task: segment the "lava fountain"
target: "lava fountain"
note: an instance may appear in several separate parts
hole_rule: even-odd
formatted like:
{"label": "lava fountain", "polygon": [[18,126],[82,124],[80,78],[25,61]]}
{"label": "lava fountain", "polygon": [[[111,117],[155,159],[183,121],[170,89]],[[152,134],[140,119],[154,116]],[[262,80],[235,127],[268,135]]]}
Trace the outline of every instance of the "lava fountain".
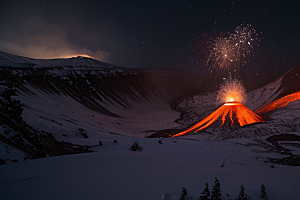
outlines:
{"label": "lava fountain", "polygon": [[264,121],[263,118],[242,104],[241,102],[244,101],[245,95],[245,90],[241,82],[234,80],[230,79],[224,83],[226,84],[221,85],[220,91],[219,91],[217,99],[219,102],[224,101],[226,102],[215,111],[202,120],[186,130],[172,136],[173,137],[181,136],[186,134],[193,130],[195,133],[204,129],[210,126],[221,119],[222,123],[220,124],[220,130],[226,121],[226,120],[230,119],[231,127],[233,126],[236,121],[241,127],[245,125]]}

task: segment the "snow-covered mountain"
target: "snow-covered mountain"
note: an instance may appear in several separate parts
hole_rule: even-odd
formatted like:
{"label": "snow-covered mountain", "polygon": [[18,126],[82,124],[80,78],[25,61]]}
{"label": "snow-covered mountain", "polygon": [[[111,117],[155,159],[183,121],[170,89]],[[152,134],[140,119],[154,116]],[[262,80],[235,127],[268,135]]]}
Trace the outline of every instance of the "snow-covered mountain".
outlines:
{"label": "snow-covered mountain", "polygon": [[[45,60],[27,58],[0,52],[0,163],[5,165],[0,165],[0,199],[137,199],[150,200],[154,199],[173,200],[180,198],[182,186],[189,190],[186,199],[198,199],[204,187],[204,183],[208,182],[211,190],[216,177],[221,181],[222,199],[234,199],[238,197],[240,184],[244,185],[245,191],[253,199],[260,199],[260,186],[265,183],[269,199],[299,199],[299,182],[300,100],[292,101],[285,106],[263,114],[265,122],[236,127],[225,132],[220,131],[219,126],[209,127],[201,132],[174,138],[148,138],[171,136],[189,127],[222,106],[215,103],[217,92],[207,92],[212,82],[211,77],[199,80],[198,74],[175,71],[131,69],[115,66],[88,58],[83,57]],[[297,66],[269,84],[248,92],[245,106],[256,112],[268,104],[289,94],[300,91],[300,66]],[[133,152],[128,150],[134,141],[138,141],[144,150],[140,152]],[[40,157],[52,157],[16,163],[10,163]],[[73,155],[57,156],[64,154],[77,154]]]}
{"label": "snow-covered mountain", "polygon": [[62,58],[54,59],[36,59],[24,57],[6,53],[0,52],[0,66],[2,67],[23,68],[44,68],[51,67],[49,68],[62,67],[83,67],[81,66],[90,67],[102,67],[111,66],[111,65],[94,59],[80,56],[71,58],[69,59],[60,59]]}
{"label": "snow-covered mountain", "polygon": [[[15,86],[17,95],[14,99],[19,100],[23,106],[22,120],[37,134],[52,136],[57,141],[63,141],[71,144],[86,145],[94,145],[107,134],[116,134],[139,137],[163,137],[173,135],[206,117],[220,106],[215,103],[217,92],[202,93],[209,84],[209,80],[201,80],[201,85],[198,75],[184,72],[172,71],[132,69],[119,67],[98,61],[91,58],[81,57],[66,59],[33,59],[0,52],[0,63],[1,77],[0,82],[3,91],[9,86]],[[248,125],[225,132],[219,128],[220,124],[207,128],[203,132],[214,133],[209,139],[224,139],[240,137],[254,137],[276,133],[282,133],[300,131],[299,101],[295,101],[284,107],[266,114],[266,122]],[[247,93],[246,106],[254,111],[283,96],[300,90],[300,66],[297,66],[272,82],[253,91]],[[1,137],[3,142],[7,144],[15,135],[15,129],[3,124]],[[27,145],[22,141],[22,145]]]}
{"label": "snow-covered mountain", "polygon": [[[152,70],[131,69],[114,66],[89,58],[81,57],[66,59],[54,59],[48,60],[27,58],[4,53],[0,53],[0,77],[1,93],[11,86],[17,89],[14,99],[21,102],[23,110],[22,119],[35,133],[39,139],[41,135],[49,140],[54,137],[55,141],[80,145],[96,145],[101,138],[111,134],[118,134],[139,137],[145,137],[160,130],[177,126],[174,121],[180,117],[180,113],[172,109],[172,104],[185,96],[201,92],[203,86],[199,85],[199,77],[194,74],[174,71]],[[8,125],[2,122],[0,139],[4,143],[26,151],[29,146],[36,146],[27,141],[22,141],[25,134],[16,134],[21,127],[23,123]],[[45,155],[50,154],[48,148],[41,147]]]}

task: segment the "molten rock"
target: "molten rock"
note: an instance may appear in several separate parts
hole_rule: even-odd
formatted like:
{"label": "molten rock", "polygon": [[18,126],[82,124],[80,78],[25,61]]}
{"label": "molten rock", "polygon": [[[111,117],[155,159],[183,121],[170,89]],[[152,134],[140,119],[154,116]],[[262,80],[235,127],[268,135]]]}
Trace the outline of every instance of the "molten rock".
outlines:
{"label": "molten rock", "polygon": [[[214,126],[217,122],[221,121],[220,130],[225,123],[226,124],[230,123],[230,127],[228,128],[232,128],[238,126],[243,126],[245,125],[264,121],[264,119],[254,112],[252,111],[241,103],[237,102],[227,102],[218,109],[205,118],[188,129],[184,131],[174,135],[171,137],[175,137],[184,135],[192,131],[197,132],[205,129],[214,124]],[[226,129],[226,125],[225,127],[224,128]]]}

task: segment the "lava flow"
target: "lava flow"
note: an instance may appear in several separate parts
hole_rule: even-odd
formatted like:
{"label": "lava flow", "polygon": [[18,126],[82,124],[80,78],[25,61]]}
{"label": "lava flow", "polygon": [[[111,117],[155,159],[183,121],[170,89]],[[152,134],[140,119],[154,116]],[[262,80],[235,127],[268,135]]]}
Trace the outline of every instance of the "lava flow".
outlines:
{"label": "lava flow", "polygon": [[218,109],[205,118],[188,129],[184,131],[174,135],[171,137],[175,137],[184,135],[193,130],[194,130],[195,133],[204,129],[208,127],[221,118],[222,122],[221,127],[220,125],[220,129],[225,122],[228,115],[231,121],[231,126],[232,128],[235,120],[239,123],[240,127],[245,125],[264,121],[263,118],[258,115],[254,112],[252,111],[241,103],[237,102],[227,102]]}
{"label": "lava flow", "polygon": [[283,97],[268,104],[262,108],[257,111],[258,113],[263,114],[271,111],[278,108],[286,106],[289,103],[296,100],[300,99],[300,92],[296,92],[296,93],[291,94]]}

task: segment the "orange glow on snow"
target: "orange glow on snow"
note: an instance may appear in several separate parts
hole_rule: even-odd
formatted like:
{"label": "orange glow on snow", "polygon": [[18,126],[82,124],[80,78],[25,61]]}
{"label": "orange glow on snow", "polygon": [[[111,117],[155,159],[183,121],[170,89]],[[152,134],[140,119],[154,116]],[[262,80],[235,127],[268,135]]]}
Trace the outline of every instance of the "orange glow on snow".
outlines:
{"label": "orange glow on snow", "polygon": [[258,113],[263,114],[271,111],[278,108],[285,106],[289,103],[296,100],[300,99],[300,92],[296,92],[296,93],[291,94],[283,97],[270,103],[257,111]]}
{"label": "orange glow on snow", "polygon": [[258,115],[242,104],[238,102],[227,102],[222,106],[218,109],[205,118],[188,129],[184,131],[172,136],[173,137],[181,136],[186,134],[191,131],[194,130],[195,133],[204,129],[208,127],[218,120],[220,117],[222,121],[220,128],[222,127],[226,120],[226,118],[228,115],[231,121],[231,127],[233,126],[234,120],[235,119],[237,120],[240,126],[244,126],[245,125],[264,121],[263,118]]}

